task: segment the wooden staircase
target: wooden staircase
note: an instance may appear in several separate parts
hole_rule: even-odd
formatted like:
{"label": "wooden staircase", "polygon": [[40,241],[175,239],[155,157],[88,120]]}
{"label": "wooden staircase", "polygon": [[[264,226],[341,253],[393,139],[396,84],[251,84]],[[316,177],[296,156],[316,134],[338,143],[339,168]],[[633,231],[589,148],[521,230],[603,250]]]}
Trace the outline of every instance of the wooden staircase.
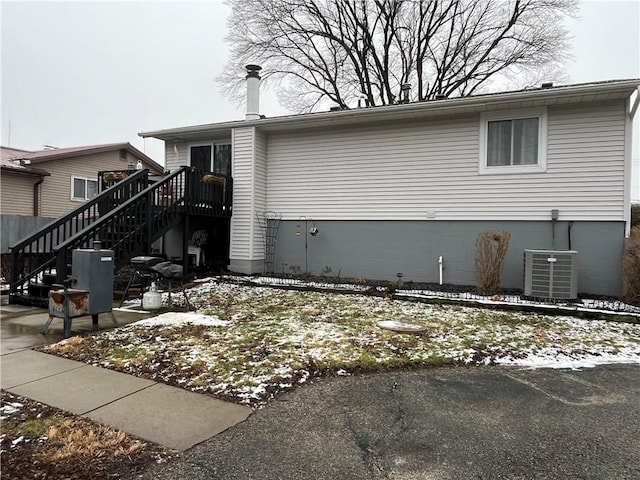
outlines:
{"label": "wooden staircase", "polygon": [[[12,272],[9,297],[10,303],[46,306],[49,292],[53,284],[60,284],[71,272],[72,251],[79,248],[92,248],[95,241],[101,241],[101,248],[114,250],[114,264],[116,270],[127,264],[132,257],[149,254],[151,244],[189,215],[229,218],[231,214],[232,180],[225,176],[216,176],[211,182],[204,182],[203,177],[213,177],[191,167],[183,167],[150,185],[148,179],[148,170],[137,171],[103,191],[100,195],[40,230],[11,248],[11,260]],[[184,237],[183,246],[189,240]]]}

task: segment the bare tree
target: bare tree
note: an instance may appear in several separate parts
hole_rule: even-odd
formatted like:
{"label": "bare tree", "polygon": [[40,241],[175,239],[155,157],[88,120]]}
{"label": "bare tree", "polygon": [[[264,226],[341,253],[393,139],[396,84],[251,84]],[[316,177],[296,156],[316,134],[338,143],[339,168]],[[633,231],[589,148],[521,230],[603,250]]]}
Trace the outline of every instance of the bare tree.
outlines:
{"label": "bare tree", "polygon": [[283,104],[297,111],[310,111],[328,101],[346,109],[359,103],[369,106],[394,104],[400,99],[401,86],[406,83],[412,84],[411,100],[426,100],[439,96],[464,96],[483,90],[496,78],[516,79],[517,84],[539,80],[542,75],[560,72],[569,48],[568,32],[563,25],[563,16],[575,14],[577,0],[226,0],[233,10],[229,19],[227,40],[232,48],[228,66],[218,79],[226,95],[239,102],[244,99],[241,83],[244,64],[259,63],[263,67],[262,76],[275,90]]}

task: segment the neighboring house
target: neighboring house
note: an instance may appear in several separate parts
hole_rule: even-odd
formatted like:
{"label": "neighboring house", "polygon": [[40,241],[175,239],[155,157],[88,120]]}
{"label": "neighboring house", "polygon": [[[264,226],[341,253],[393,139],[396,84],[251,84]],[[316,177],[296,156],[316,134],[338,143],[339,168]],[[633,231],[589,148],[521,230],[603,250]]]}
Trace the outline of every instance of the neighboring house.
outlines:
{"label": "neighboring house", "polygon": [[11,244],[51,221],[51,219],[38,217],[41,203],[41,188],[45,178],[50,176],[49,172],[43,169],[29,165],[24,165],[10,160],[11,156],[29,153],[22,150],[1,147],[0,188],[0,254],[8,253],[8,248]]}
{"label": "neighboring house", "polygon": [[7,253],[9,247],[47,223],[71,211],[98,193],[98,171],[135,169],[138,161],[142,162],[142,166],[157,174],[161,174],[164,170],[162,166],[128,143],[111,144],[69,148],[54,148],[38,151],[29,151],[6,147],[0,147],[2,162],[0,185],[1,198],[0,213],[2,232],[1,253]]}
{"label": "neighboring house", "polygon": [[[260,274],[265,268],[265,242],[259,220],[266,210],[281,216],[274,256],[265,269],[280,272],[306,271],[315,274],[330,270],[343,276],[391,280],[401,273],[403,281],[439,281],[439,257],[444,260],[443,283],[474,285],[474,251],[477,234],[487,230],[506,230],[512,233],[503,276],[503,287],[523,288],[523,249],[571,249],[579,251],[579,292],[613,295],[620,294],[622,246],[630,225],[631,140],[632,120],[639,104],[638,79],[540,88],[405,104],[269,118],[260,117],[257,105],[257,72],[249,72],[248,113],[245,120],[140,133],[165,141],[166,167],[172,171],[183,165],[205,165],[212,170],[225,170],[230,161],[234,188],[230,235],[230,271]],[[315,237],[306,234],[314,226],[320,231]]]}
{"label": "neighboring house", "polygon": [[43,169],[29,165],[24,165],[17,161],[12,161],[11,158],[31,153],[27,151],[5,147],[1,147],[1,160],[0,207],[3,214],[25,215],[38,216],[40,209],[40,190],[45,177],[51,176],[49,172]]}
{"label": "neighboring house", "polygon": [[[138,161],[142,162],[142,166],[157,174],[163,173],[163,167],[146,155],[128,143],[109,144],[69,148],[55,148],[38,151],[19,151],[2,147],[2,158],[7,158],[15,164],[46,169],[50,176],[42,183],[40,208],[37,216],[58,217],[77,207],[81,203],[96,196],[99,190],[98,183],[98,171],[135,169]],[[3,201],[2,214],[13,213],[13,205],[6,205]],[[21,214],[34,215],[30,212]]]}

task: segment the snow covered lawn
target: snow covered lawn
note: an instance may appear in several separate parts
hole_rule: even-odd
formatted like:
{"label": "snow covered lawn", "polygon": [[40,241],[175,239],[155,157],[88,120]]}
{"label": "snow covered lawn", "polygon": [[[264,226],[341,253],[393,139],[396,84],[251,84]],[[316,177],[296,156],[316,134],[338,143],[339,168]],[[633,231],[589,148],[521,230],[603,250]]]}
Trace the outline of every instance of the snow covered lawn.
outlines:
{"label": "snow covered lawn", "polygon": [[[319,375],[345,375],[357,372],[429,366],[502,364],[532,367],[580,367],[604,363],[629,362],[640,363],[640,325],[554,316],[495,311],[469,307],[427,304],[368,296],[294,291],[220,283],[211,280],[189,290],[190,301],[199,308],[197,313],[165,313],[150,319],[88,337],[75,337],[45,348],[50,353],[148,378],[256,407],[264,404],[275,395]],[[415,324],[426,328],[422,333],[400,333],[378,327],[380,320]]]}

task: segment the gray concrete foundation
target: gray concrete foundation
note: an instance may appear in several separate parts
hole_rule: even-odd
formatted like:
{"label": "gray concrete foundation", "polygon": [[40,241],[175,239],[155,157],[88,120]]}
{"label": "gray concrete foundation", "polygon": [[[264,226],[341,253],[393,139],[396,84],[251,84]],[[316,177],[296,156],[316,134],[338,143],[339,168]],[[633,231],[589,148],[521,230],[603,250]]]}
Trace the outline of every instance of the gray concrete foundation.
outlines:
{"label": "gray concrete foundation", "polygon": [[282,221],[278,232],[274,269],[278,273],[308,272],[317,275],[328,270],[343,277],[357,277],[382,280],[395,280],[400,272],[404,281],[439,282],[439,256],[444,258],[443,284],[475,285],[474,251],[477,234],[487,230],[505,230],[512,233],[504,268],[502,286],[506,288],[523,288],[523,249],[573,249],[579,251],[578,292],[606,295],[619,295],[621,288],[621,266],[624,241],[624,222],[601,222],[529,221],[315,221],[320,233],[314,237],[302,231],[298,237],[295,233],[296,221]]}
{"label": "gray concrete foundation", "polygon": [[236,273],[248,274],[263,273],[264,269],[264,259],[254,260],[248,260],[234,259],[232,258],[228,267],[229,271]]}

